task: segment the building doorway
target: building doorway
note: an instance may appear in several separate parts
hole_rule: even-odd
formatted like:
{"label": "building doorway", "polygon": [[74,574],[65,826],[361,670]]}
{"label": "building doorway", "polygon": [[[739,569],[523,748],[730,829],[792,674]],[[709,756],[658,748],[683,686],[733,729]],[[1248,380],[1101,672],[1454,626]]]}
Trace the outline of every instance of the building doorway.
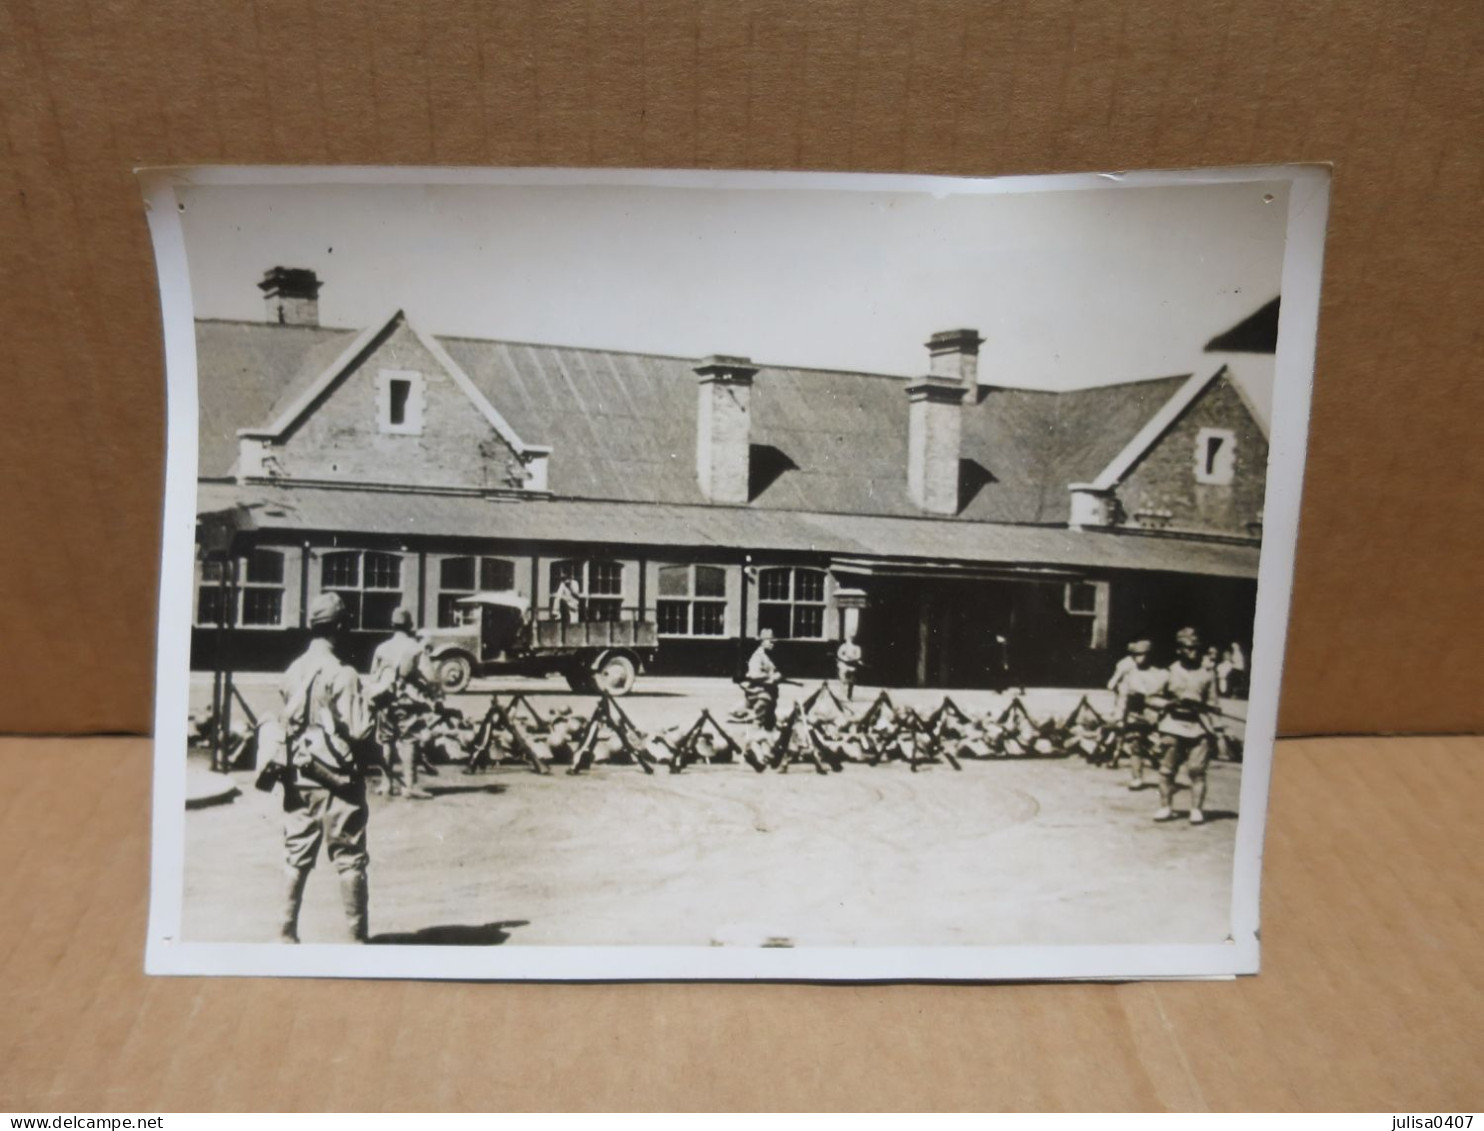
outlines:
{"label": "building doorway", "polygon": [[1025,595],[1026,583],[1012,581],[875,577],[867,585],[868,603],[860,618],[860,639],[867,666],[863,682],[892,686],[1004,689],[1018,682],[1016,655],[1017,610]]}

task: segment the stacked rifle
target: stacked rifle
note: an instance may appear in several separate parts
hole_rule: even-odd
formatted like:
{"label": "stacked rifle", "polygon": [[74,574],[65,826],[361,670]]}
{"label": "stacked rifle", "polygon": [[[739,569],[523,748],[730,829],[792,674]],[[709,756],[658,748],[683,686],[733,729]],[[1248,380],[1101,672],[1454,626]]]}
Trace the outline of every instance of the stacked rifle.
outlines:
{"label": "stacked rifle", "polygon": [[884,689],[862,711],[841,700],[828,684],[823,684],[784,713],[775,729],[765,730],[702,710],[689,725],[676,725],[648,733],[640,729],[614,698],[603,694],[586,717],[563,706],[544,714],[524,694],[492,695],[483,714],[474,719],[441,704],[423,717],[418,730],[435,761],[463,764],[467,775],[511,768],[545,775],[562,765],[570,775],[584,774],[599,765],[635,767],[650,775],[662,766],[675,775],[700,767],[744,765],[760,773],[802,766],[822,775],[841,772],[849,764],[871,767],[900,763],[914,772],[939,767],[960,771],[966,761],[1081,757],[1092,764],[1116,765],[1121,738],[1117,723],[1104,717],[1084,695],[1067,716],[1037,719],[1021,695],[1014,696],[1001,710],[974,716],[947,695],[929,714],[896,702]]}

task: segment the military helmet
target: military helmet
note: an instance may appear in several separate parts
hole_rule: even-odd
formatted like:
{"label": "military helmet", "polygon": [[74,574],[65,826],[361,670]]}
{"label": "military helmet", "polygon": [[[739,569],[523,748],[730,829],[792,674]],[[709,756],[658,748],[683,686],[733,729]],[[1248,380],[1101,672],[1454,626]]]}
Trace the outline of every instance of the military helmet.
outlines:
{"label": "military helmet", "polygon": [[1178,647],[1198,648],[1201,642],[1199,633],[1195,628],[1187,626],[1179,630],[1176,635],[1176,643]]}
{"label": "military helmet", "polygon": [[1132,656],[1145,655],[1149,654],[1152,649],[1152,642],[1146,639],[1133,640],[1128,644],[1127,649],[1128,654]]}
{"label": "military helmet", "polygon": [[414,621],[411,611],[404,606],[400,606],[391,613],[390,624],[393,629],[402,629],[410,631],[413,627]]}
{"label": "military helmet", "polygon": [[339,624],[347,619],[347,608],[341,596],[335,592],[326,592],[320,594],[311,602],[308,615],[308,621],[311,626]]}

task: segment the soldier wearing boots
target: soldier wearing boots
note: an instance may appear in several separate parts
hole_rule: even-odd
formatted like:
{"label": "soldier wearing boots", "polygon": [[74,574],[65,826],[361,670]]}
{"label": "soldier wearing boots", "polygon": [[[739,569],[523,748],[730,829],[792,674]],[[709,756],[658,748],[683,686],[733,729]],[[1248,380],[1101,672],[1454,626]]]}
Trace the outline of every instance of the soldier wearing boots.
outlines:
{"label": "soldier wearing boots", "polygon": [[412,613],[404,607],[398,607],[391,616],[392,636],[375,649],[371,663],[372,682],[392,684],[392,694],[377,715],[377,739],[383,751],[389,795],[398,792],[393,767],[400,767],[402,775],[402,794],[409,799],[424,799],[432,796],[418,786],[419,761],[424,758],[427,724],[441,692],[424,646],[414,633]]}
{"label": "soldier wearing boots", "polygon": [[1219,708],[1215,672],[1203,665],[1199,636],[1195,628],[1180,629],[1176,638],[1176,658],[1164,676],[1161,688],[1151,697],[1162,704],[1162,716],[1157,728],[1160,746],[1159,781],[1160,806],[1153,819],[1157,821],[1171,820],[1177,771],[1183,764],[1190,780],[1191,800],[1189,819],[1195,825],[1203,822],[1207,767],[1214,748],[1214,730],[1211,716]]}
{"label": "soldier wearing boots", "polygon": [[374,717],[359,675],[337,655],[347,624],[347,609],[337,593],[325,593],[316,598],[309,609],[311,640],[305,652],[291,664],[284,676],[282,726],[288,741],[286,755],[295,771],[299,804],[291,810],[286,803],[284,830],[286,869],[281,938],[287,943],[298,943],[298,921],[304,890],[322,845],[339,876],[343,906],[353,938],[363,943],[368,937],[367,825],[369,816],[360,747],[373,731]]}
{"label": "soldier wearing boots", "polygon": [[764,628],[759,633],[759,644],[749,660],[745,677],[742,684],[747,705],[757,726],[770,731],[776,728],[780,685],[783,679],[782,674],[770,656],[774,646],[774,635],[771,629]]}
{"label": "soldier wearing boots", "polygon": [[1154,731],[1159,721],[1159,711],[1149,703],[1150,697],[1159,694],[1164,686],[1166,673],[1151,666],[1151,641],[1137,640],[1128,644],[1128,655],[1116,666],[1114,675],[1108,686],[1116,695],[1113,719],[1118,729],[1118,746],[1114,756],[1125,755],[1129,758],[1131,775],[1128,788],[1134,790],[1142,789],[1145,765],[1155,765]]}

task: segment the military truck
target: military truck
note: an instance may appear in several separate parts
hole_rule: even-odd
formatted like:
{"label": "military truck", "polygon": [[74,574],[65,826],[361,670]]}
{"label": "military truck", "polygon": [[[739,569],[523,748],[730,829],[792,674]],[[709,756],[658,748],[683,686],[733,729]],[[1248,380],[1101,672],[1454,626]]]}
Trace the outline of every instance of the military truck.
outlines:
{"label": "military truck", "polygon": [[578,615],[569,620],[534,612],[525,598],[513,591],[481,591],[457,600],[458,625],[428,630],[429,653],[442,686],[449,692],[463,691],[475,675],[514,674],[538,676],[562,674],[574,691],[622,696],[631,690],[639,674],[651,663],[658,647],[657,624],[637,617],[632,610],[620,610],[618,619],[593,620]]}

